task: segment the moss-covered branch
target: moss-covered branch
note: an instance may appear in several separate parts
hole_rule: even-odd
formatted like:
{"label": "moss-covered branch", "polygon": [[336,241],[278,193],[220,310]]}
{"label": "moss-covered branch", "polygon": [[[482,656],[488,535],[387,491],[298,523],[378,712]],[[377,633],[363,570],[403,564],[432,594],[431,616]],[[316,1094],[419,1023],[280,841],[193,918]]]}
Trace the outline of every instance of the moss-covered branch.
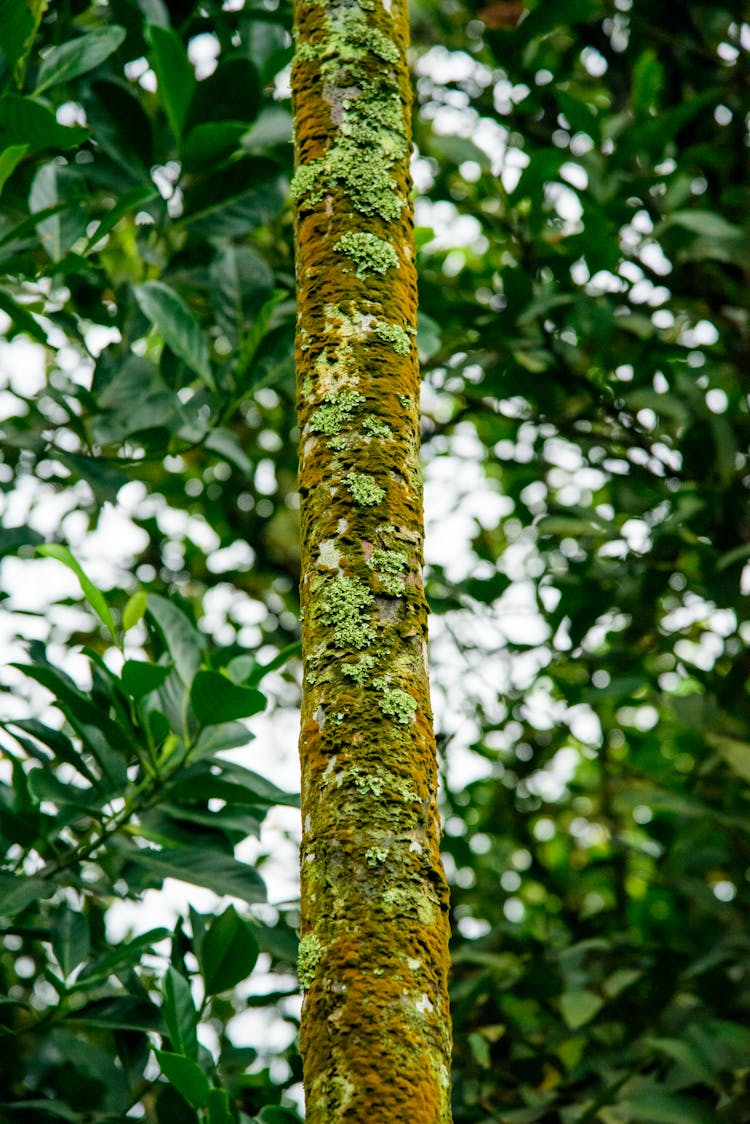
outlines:
{"label": "moss-covered branch", "polygon": [[416,284],[408,160],[410,147],[410,88],[405,58],[409,21],[404,0],[361,0],[357,4],[296,0],[297,47],[293,72],[297,166],[292,189],[296,212],[299,326],[297,354],[302,516],[302,578],[304,685],[301,742],[303,813],[302,878],[302,935],[300,981],[305,989],[301,1038],[309,1124],[396,1122],[449,1124],[450,1027],[447,999],[447,891],[440,862],[436,762],[426,667],[426,608],[421,576],[423,529],[418,425],[419,377],[416,349]]}

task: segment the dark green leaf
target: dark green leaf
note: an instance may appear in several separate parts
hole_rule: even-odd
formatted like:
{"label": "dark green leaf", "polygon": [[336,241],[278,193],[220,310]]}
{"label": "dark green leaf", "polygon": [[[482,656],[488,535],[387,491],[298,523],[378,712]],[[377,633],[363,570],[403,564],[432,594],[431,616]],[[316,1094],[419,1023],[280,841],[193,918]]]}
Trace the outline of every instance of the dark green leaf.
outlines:
{"label": "dark green leaf", "polygon": [[186,1057],[173,1053],[157,1049],[154,1052],[163,1074],[182,1096],[195,1108],[205,1107],[208,1102],[210,1087],[208,1079],[196,1062]]}
{"label": "dark green leaf", "polygon": [[59,907],[54,911],[50,928],[52,947],[63,975],[65,979],[88,957],[90,949],[89,924],[85,916],[70,909]]}
{"label": "dark green leaf", "polygon": [[150,61],[157,79],[159,99],[164,109],[171,128],[178,141],[181,137],[189,105],[195,89],[196,81],[194,71],[181,40],[172,29],[151,24],[146,27],[146,38],[151,47]]}
{"label": "dark green leaf", "polygon": [[186,686],[190,686],[201,661],[201,654],[205,643],[204,639],[184,613],[172,602],[161,596],[150,594],[148,600],[147,615],[155,621],[173,658],[176,669],[182,681]]}
{"label": "dark green leaf", "polygon": [[203,940],[200,961],[206,994],[213,995],[228,990],[249,976],[256,962],[258,954],[258,945],[251,925],[238,915],[234,907],[230,905],[225,912],[213,921]]}
{"label": "dark green leaf", "polygon": [[135,699],[139,699],[162,686],[173,669],[172,665],[155,664],[142,661],[129,660],[124,663],[121,674],[123,686],[129,695]]}
{"label": "dark green leaf", "polygon": [[88,136],[87,130],[79,126],[63,126],[58,123],[54,114],[44,106],[32,99],[16,95],[6,94],[0,101],[0,149],[5,149],[11,146],[26,145],[30,151],[38,151],[50,148],[66,150],[82,143]]}
{"label": "dark green leaf", "polygon": [[181,847],[168,850],[158,851],[142,849],[129,856],[132,862],[162,878],[171,877],[210,889],[219,896],[225,895],[239,898],[251,904],[267,900],[264,881],[255,869],[224,854],[207,852],[200,848]]}
{"label": "dark green leaf", "polygon": [[198,671],[192,685],[190,698],[193,711],[202,725],[213,725],[256,714],[265,707],[266,700],[264,695],[258,690],[235,685],[231,680],[219,672],[211,671]]}
{"label": "dark green leaf", "polygon": [[209,387],[214,386],[209,357],[208,343],[200,327],[187,306],[174,290],[162,282],[150,281],[134,287],[134,294],[143,313],[156,327],[168,345]]}
{"label": "dark green leaf", "polygon": [[167,970],[163,985],[163,1002],[162,1009],[173,1051],[191,1058],[196,1059],[198,1050],[197,1033],[198,1014],[193,999],[189,981],[172,967]]}
{"label": "dark green leaf", "polygon": [[55,47],[44,58],[37,74],[37,82],[36,95],[51,86],[69,80],[93,69],[99,65],[118,49],[125,39],[125,29],[116,25],[110,25],[95,30]]}

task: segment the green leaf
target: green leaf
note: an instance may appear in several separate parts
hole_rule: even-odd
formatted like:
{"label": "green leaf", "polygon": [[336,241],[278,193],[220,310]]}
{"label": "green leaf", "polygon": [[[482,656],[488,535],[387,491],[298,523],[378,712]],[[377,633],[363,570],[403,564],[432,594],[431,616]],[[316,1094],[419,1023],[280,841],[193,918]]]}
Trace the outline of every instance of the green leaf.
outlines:
{"label": "green leaf", "polygon": [[633,1121],[648,1121],[648,1124],[715,1124],[716,1116],[713,1110],[696,1099],[658,1092],[648,1092],[640,1095],[632,1096],[618,1103],[630,1116]]}
{"label": "green leaf", "polygon": [[4,873],[0,873],[0,917],[9,918],[14,916],[26,909],[29,905],[52,896],[56,890],[56,886],[42,878],[25,876],[18,877]]}
{"label": "green leaf", "polygon": [[158,97],[164,109],[171,128],[178,141],[181,137],[188,110],[196,85],[195,73],[184,46],[179,36],[170,28],[149,24],[145,31],[145,37],[151,48],[149,60],[156,76]]}
{"label": "green leaf", "polygon": [[205,643],[204,639],[185,614],[171,601],[158,595],[150,594],[148,600],[147,615],[155,621],[173,658],[178,675],[186,686],[190,686],[201,662],[201,654]]}
{"label": "green leaf", "polygon": [[124,608],[122,615],[122,626],[124,631],[128,631],[137,625],[145,614],[147,608],[148,600],[147,593],[140,589],[129,598]]}
{"label": "green leaf", "polygon": [[173,669],[172,665],[155,664],[145,661],[128,660],[124,663],[121,674],[122,684],[128,695],[135,699],[140,699],[162,686]]}
{"label": "green leaf", "polygon": [[12,70],[16,64],[26,53],[27,45],[31,40],[35,30],[32,15],[26,3],[15,0],[0,0],[0,49],[8,70]]}
{"label": "green leaf", "polygon": [[81,814],[100,816],[104,798],[92,787],[63,782],[47,768],[34,768],[28,773],[31,792],[40,800],[47,800],[53,802],[60,808],[68,806],[78,809]]}
{"label": "green leaf", "polygon": [[231,988],[249,976],[257,960],[258,954],[258,945],[251,925],[238,915],[234,907],[230,905],[225,912],[213,921],[202,942],[200,962],[207,995],[214,995]]}
{"label": "green leaf", "polygon": [[190,1058],[196,1058],[198,1049],[197,1032],[198,1015],[193,999],[189,981],[171,966],[167,971],[163,984],[163,1003],[162,1008],[172,1047],[174,1051]]}
{"label": "green leaf", "polygon": [[741,741],[713,733],[709,730],[706,734],[706,741],[715,748],[734,774],[750,785],[750,743]]}
{"label": "green leaf", "polygon": [[134,287],[134,293],[138,304],[144,314],[157,328],[172,351],[212,389],[214,385],[210,364],[207,339],[187,306],[179,295],[163,282],[149,281]]}
{"label": "green leaf", "polygon": [[124,40],[126,35],[125,29],[116,25],[108,25],[57,46],[44,58],[38,72],[35,96],[51,86],[89,72],[98,66],[117,50]]}
{"label": "green leaf", "polygon": [[129,859],[135,864],[164,878],[169,877],[210,889],[219,896],[225,895],[235,897],[252,904],[266,900],[266,889],[262,878],[255,869],[224,854],[207,852],[199,847],[180,847],[169,850],[155,851],[143,849],[129,855]]}
{"label": "green leaf", "polygon": [[[73,169],[51,162],[40,167],[34,178],[29,195],[29,206],[32,213],[45,211],[62,201],[68,201],[71,205],[39,223],[37,229],[43,248],[53,262],[59,262],[85,233],[88,215],[83,208],[84,198],[81,176]],[[73,202],[77,196],[79,200],[77,205]]]}
{"label": "green leaf", "polygon": [[442,344],[440,327],[435,321],[421,311],[418,315],[417,345],[420,358],[423,362],[431,358],[440,351]]}
{"label": "green leaf", "polygon": [[68,548],[60,544],[47,544],[37,548],[37,554],[57,560],[71,570],[77,578],[87,601],[108,630],[113,640],[118,643],[114,622],[111,612],[103,595],[96,587],[87,576]]}
{"label": "green leaf", "polygon": [[[115,997],[95,1001],[75,1010],[74,1015],[69,1015],[66,1021],[72,1023],[76,1026],[112,1030],[155,1031],[164,1032],[159,1009],[152,1003],[141,998]],[[131,966],[138,964],[136,960],[131,962]],[[77,982],[81,979],[79,975]]]}
{"label": "green leaf", "polygon": [[560,998],[560,1009],[566,1024],[569,1028],[575,1030],[589,1022],[599,1011],[603,1005],[603,1000],[592,992],[585,990],[572,990],[562,994]]}
{"label": "green leaf", "polygon": [[672,213],[663,225],[675,225],[699,235],[707,239],[742,239],[746,237],[742,229],[729,222],[719,214],[709,210],[691,209]]}
{"label": "green leaf", "polygon": [[47,342],[47,335],[45,330],[25,307],[21,305],[5,290],[0,289],[0,308],[11,318],[11,329],[8,334],[10,338],[20,333],[24,333],[46,346]]}
{"label": "green leaf", "polygon": [[86,916],[63,907],[55,910],[51,925],[51,944],[64,978],[68,978],[76,968],[89,957],[90,947],[89,925]]}
{"label": "green leaf", "polygon": [[223,674],[213,671],[198,671],[192,685],[190,698],[193,711],[201,725],[214,725],[253,715],[264,709],[266,701],[265,696],[256,689],[236,685]]}
{"label": "green leaf", "polygon": [[154,1052],[163,1074],[179,1093],[195,1108],[201,1108],[207,1106],[210,1090],[209,1081],[205,1074],[195,1061],[181,1055],[156,1049]]}
{"label": "green leaf", "polygon": [[633,106],[637,113],[645,114],[656,109],[664,83],[664,69],[653,50],[649,48],[643,51],[639,56],[634,66],[631,93]]}
{"label": "green leaf", "polygon": [[134,214],[147,203],[155,199],[160,199],[159,190],[148,185],[135,187],[121,195],[116,203],[99,222],[96,228],[89,236],[84,252],[87,254],[98,248],[98,244],[107,234],[111,232],[120,220],[128,214]]}
{"label": "green leaf", "polygon": [[10,145],[0,153],[0,193],[13,172],[28,151],[28,144]]}
{"label": "green leaf", "polygon": [[244,395],[254,386],[254,380],[250,377],[253,360],[262,341],[268,332],[272,315],[276,307],[285,296],[283,290],[275,290],[259,310],[253,323],[242,340],[235,364],[234,371],[235,380]]}
{"label": "green leaf", "polygon": [[53,148],[66,150],[78,145],[87,139],[89,134],[88,130],[79,126],[64,126],[59,124],[53,112],[34,100],[18,95],[6,94],[0,101],[0,150],[19,145],[26,145],[30,152]]}
{"label": "green leaf", "polygon": [[234,1117],[231,1111],[229,1096],[225,1090],[215,1088],[210,1090],[208,1101],[208,1124],[234,1124]]}

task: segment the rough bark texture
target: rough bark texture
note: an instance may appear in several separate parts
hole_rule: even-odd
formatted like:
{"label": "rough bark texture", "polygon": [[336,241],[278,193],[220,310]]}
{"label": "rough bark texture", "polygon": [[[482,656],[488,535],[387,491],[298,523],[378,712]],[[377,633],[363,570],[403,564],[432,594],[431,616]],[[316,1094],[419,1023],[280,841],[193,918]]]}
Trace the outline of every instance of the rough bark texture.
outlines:
{"label": "rough bark texture", "polygon": [[298,303],[297,367],[301,454],[303,655],[305,666],[301,743],[303,835],[300,981],[305,991],[301,1032],[308,1124],[446,1124],[450,1121],[447,890],[440,861],[436,763],[426,668],[426,607],[421,576],[423,527],[419,457],[419,375],[416,348],[416,283],[409,174],[410,88],[405,59],[409,22],[404,0],[296,0],[297,47],[293,72],[297,168],[291,192],[296,205]]}

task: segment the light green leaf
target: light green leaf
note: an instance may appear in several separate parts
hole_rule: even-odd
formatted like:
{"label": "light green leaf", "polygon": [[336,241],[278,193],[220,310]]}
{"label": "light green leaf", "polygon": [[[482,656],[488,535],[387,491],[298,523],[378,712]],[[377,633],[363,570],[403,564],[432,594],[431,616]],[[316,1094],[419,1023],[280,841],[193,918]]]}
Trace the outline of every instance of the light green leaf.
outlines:
{"label": "light green leaf", "polygon": [[438,353],[442,345],[440,328],[436,321],[420,311],[418,316],[417,345],[420,359],[424,362],[431,358]]}
{"label": "light green leaf", "polygon": [[178,1054],[156,1049],[154,1052],[163,1074],[179,1093],[195,1108],[201,1108],[207,1105],[210,1092],[210,1086],[208,1078],[195,1061]]}
{"label": "light green leaf", "polygon": [[575,1030],[589,1022],[599,1011],[603,1005],[603,1000],[598,996],[588,990],[572,990],[563,994],[560,998],[560,1009],[566,1024],[569,1028]]}
{"label": "light green leaf", "polygon": [[5,184],[28,150],[29,146],[26,144],[19,144],[10,146],[0,153],[0,194]]}
{"label": "light green leaf", "polygon": [[667,220],[665,225],[676,225],[708,239],[743,239],[745,235],[741,228],[729,222],[718,213],[702,209],[691,209],[674,212]]}
{"label": "light green leaf", "polygon": [[214,386],[210,363],[207,339],[187,306],[178,294],[161,281],[149,281],[134,287],[134,294],[141,310],[160,332],[168,346],[210,387]]}
{"label": "light green leaf", "polygon": [[171,1043],[174,1051],[187,1057],[196,1058],[198,1049],[197,1032],[198,1015],[193,999],[189,982],[173,966],[167,970],[163,984],[163,1003],[162,1008]]}
{"label": "light green leaf", "polygon": [[96,587],[87,576],[68,548],[60,544],[47,544],[37,548],[37,554],[54,559],[60,562],[72,571],[78,579],[84,596],[94,611],[107,628],[114,641],[118,642],[113,618],[111,612],[103,595]]}
{"label": "light green leaf", "polygon": [[134,214],[147,202],[160,197],[157,189],[151,186],[145,186],[136,187],[124,193],[115,204],[99,222],[98,226],[89,237],[84,252],[88,254],[97,248],[99,243],[107,234],[111,232],[120,220],[128,214]]}
{"label": "light green leaf", "polygon": [[129,598],[124,608],[122,616],[122,626],[124,631],[128,631],[137,625],[145,614],[147,608],[148,600],[147,593],[140,589]]}
{"label": "light green leaf", "polygon": [[98,66],[117,50],[124,40],[126,35],[125,29],[116,25],[110,25],[95,30],[80,37],[61,44],[44,57],[38,72],[35,96],[49,87],[88,72]]}
{"label": "light green leaf", "polygon": [[630,1120],[651,1124],[715,1124],[716,1118],[714,1110],[694,1099],[660,1092],[648,1092],[643,1094],[630,1097],[618,1104],[630,1114]]}
{"label": "light green leaf", "polygon": [[223,914],[213,921],[202,942],[200,961],[207,995],[213,995],[228,990],[249,976],[256,962],[258,954],[258,945],[251,925],[238,915],[234,907],[230,905]]}
{"label": "light green leaf", "polygon": [[158,97],[164,109],[171,128],[176,138],[180,139],[190,103],[196,84],[195,72],[179,35],[170,28],[151,24],[146,27],[145,37],[152,49],[149,58],[157,79]]}

